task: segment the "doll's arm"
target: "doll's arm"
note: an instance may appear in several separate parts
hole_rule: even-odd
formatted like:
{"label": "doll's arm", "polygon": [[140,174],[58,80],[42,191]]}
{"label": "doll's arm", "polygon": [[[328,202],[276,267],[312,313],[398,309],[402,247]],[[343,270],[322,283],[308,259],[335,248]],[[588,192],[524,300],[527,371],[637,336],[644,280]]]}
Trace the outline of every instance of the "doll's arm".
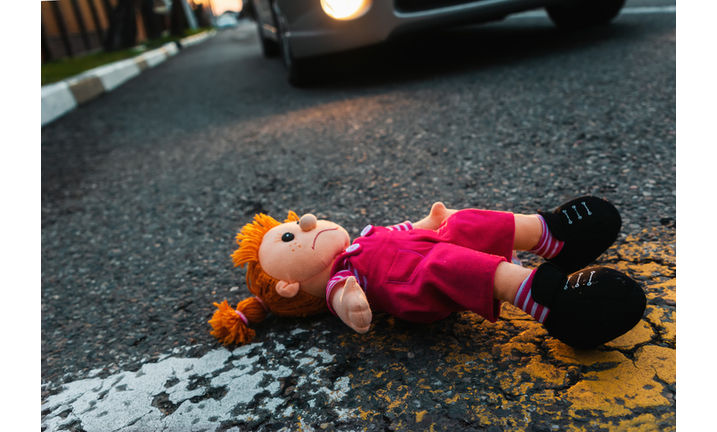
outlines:
{"label": "doll's arm", "polygon": [[330,301],[335,313],[341,318],[343,322],[359,333],[366,333],[369,329],[372,318],[371,310],[367,299],[362,289],[356,280],[356,278],[352,276],[338,283],[333,289],[330,295]]}
{"label": "doll's arm", "polygon": [[413,224],[414,228],[436,230],[440,227],[444,220],[457,211],[453,209],[447,209],[444,204],[440,202],[435,202],[432,207],[429,215],[423,219]]}

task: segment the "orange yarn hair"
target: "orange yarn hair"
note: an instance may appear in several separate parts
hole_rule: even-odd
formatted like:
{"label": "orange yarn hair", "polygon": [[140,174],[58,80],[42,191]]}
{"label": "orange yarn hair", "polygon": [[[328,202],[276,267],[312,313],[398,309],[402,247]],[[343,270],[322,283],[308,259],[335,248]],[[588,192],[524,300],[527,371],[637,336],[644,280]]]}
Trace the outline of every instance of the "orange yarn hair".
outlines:
{"label": "orange yarn hair", "polygon": [[[243,345],[251,341],[255,335],[255,331],[248,327],[247,323],[258,323],[264,319],[269,311],[279,316],[296,317],[303,317],[328,311],[325,299],[319,298],[300,290],[298,294],[291,298],[283,297],[276,292],[275,286],[279,281],[266,273],[261,267],[258,256],[259,249],[265,234],[271,229],[281,224],[270,216],[258,214],[251,223],[247,223],[237,235],[236,240],[240,247],[231,255],[234,265],[242,268],[247,265],[246,283],[249,290],[254,296],[241,301],[234,311],[225,299],[221,304],[214,303],[217,309],[209,322],[213,328],[212,334],[226,345],[233,344]],[[295,212],[289,210],[285,223],[300,220]]]}

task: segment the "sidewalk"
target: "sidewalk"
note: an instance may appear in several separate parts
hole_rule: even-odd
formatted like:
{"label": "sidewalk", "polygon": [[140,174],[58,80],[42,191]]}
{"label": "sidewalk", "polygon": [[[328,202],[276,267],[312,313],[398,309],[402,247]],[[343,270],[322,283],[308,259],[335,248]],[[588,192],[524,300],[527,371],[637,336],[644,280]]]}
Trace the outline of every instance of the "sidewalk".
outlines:
{"label": "sidewalk", "polygon": [[141,54],[136,57],[104,65],[56,83],[42,86],[41,118],[43,127],[75,109],[80,105],[84,104],[107,92],[115,89],[144,71],[161,63],[179,53],[181,49],[200,43],[216,35],[217,30],[211,30],[181,39],[178,44],[174,42],[170,42],[159,48]]}

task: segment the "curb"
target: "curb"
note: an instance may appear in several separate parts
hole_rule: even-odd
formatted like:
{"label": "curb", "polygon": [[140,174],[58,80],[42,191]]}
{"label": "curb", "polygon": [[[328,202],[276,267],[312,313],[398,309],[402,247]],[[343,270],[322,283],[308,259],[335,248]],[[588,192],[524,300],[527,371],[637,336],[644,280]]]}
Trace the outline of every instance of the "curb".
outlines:
{"label": "curb", "polygon": [[170,42],[159,48],[141,54],[135,57],[104,65],[87,71],[59,82],[46,85],[41,87],[41,119],[43,127],[73,110],[103,94],[113,90],[144,71],[161,63],[180,52],[180,48],[185,48],[202,42],[216,34],[217,30],[211,30],[181,39],[178,43]]}

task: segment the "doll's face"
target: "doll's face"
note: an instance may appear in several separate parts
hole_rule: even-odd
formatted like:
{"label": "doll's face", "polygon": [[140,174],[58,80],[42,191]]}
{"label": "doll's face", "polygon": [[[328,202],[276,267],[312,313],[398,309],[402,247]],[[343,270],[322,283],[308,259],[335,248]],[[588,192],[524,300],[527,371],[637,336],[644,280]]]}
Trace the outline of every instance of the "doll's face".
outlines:
{"label": "doll's face", "polygon": [[320,298],[325,296],[325,288],[333,262],[350,244],[349,234],[340,226],[332,222],[324,220],[317,220],[312,214],[306,214],[297,222],[290,222],[274,227],[266,233],[259,249],[259,261],[264,271],[269,275],[281,281],[292,283],[298,282],[301,289]]}

